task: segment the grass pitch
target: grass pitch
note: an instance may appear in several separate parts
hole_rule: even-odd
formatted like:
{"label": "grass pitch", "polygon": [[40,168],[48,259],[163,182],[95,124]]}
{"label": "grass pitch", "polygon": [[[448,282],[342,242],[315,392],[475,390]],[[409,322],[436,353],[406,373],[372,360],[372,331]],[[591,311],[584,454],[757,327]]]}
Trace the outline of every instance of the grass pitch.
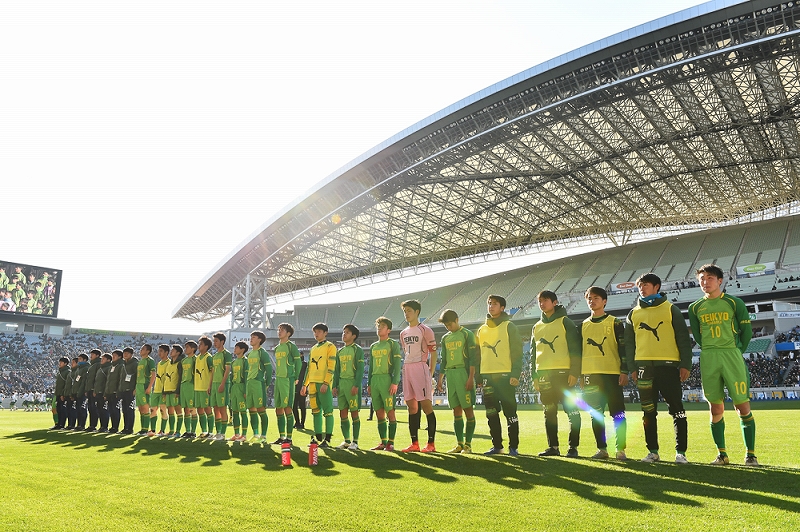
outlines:
{"label": "grass pitch", "polygon": [[[546,447],[542,414],[537,407],[520,407],[521,457],[479,455],[491,445],[483,410],[476,412],[478,422],[473,455],[421,454],[329,450],[320,454],[318,467],[308,467],[306,446],[310,433],[296,432],[292,467],[281,467],[280,449],[276,446],[157,439],[46,431],[53,421],[49,413],[0,412],[0,530],[18,531],[79,530],[370,530],[724,530],[793,530],[800,526],[800,409],[786,409],[791,403],[754,404],[760,468],[706,466],[716,456],[705,410],[689,410],[689,466],[670,463],[674,456],[671,418],[663,411],[659,417],[663,464],[645,464],[638,461],[646,453],[638,404],[629,410],[628,462],[536,457]],[[727,441],[732,462],[741,463],[745,454],[736,414],[727,411]],[[451,411],[437,410],[439,451],[447,451],[454,443]],[[583,415],[581,455],[590,456],[595,450],[588,414]],[[363,421],[361,447],[378,443],[376,423]],[[398,447],[409,444],[405,411],[399,410]],[[566,442],[567,416],[560,415],[560,437]],[[269,441],[277,438],[274,416],[270,411]],[[341,442],[338,421],[333,444]]]}

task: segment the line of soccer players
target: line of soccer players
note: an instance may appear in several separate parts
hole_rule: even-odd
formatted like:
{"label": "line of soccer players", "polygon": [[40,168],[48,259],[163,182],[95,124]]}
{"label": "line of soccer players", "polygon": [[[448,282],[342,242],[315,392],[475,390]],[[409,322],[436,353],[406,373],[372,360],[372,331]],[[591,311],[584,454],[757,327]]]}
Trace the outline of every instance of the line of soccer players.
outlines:
{"label": "line of soccer players", "polygon": [[[687,463],[687,427],[680,383],[688,379],[692,356],[691,339],[682,314],[660,290],[661,279],[649,272],[636,281],[640,297],[624,322],[605,313],[606,289],[592,285],[584,294],[591,314],[579,327],[568,318],[555,293],[546,290],[537,294],[542,317],[533,327],[531,337],[534,384],[543,404],[547,447],[539,456],[560,456],[557,411],[560,404],[569,418],[568,457],[578,457],[582,411],[589,411],[597,449],[592,458],[609,459],[604,412],[608,408],[615,430],[615,458],[626,461],[626,419],[623,392],[630,375],[639,388],[647,453],[642,462],[660,462],[656,417],[659,393],[668,404],[675,431],[676,463]],[[220,333],[181,345],[158,345],[158,363],[151,358],[152,346],[144,345],[137,360],[130,348],[104,355],[97,349],[71,360],[61,358],[55,388],[54,429],[117,432],[122,417],[122,434],[132,434],[136,406],[142,419],[139,435],[225,440],[230,409],[234,434],[228,441],[245,441],[251,429],[253,443],[267,442],[266,392],[273,375],[272,361],[263,346],[266,336],[257,330],[251,334],[250,343],[236,342],[233,355],[225,349],[226,336]],[[436,420],[431,399],[435,387],[442,391],[446,381],[449,405],[453,409],[456,444],[449,453],[472,453],[477,383],[481,383],[492,446],[484,455],[504,453],[500,411],[507,421],[508,455],[517,456],[519,443],[516,392],[522,370],[522,337],[505,310],[506,300],[500,295],[488,296],[486,322],[474,333],[460,325],[456,311],[447,309],[438,320],[448,329],[441,341],[439,381],[434,381],[437,357],[434,331],[419,321],[421,304],[414,299],[401,303],[407,324],[398,341],[391,339],[392,321],[382,316],[375,321],[378,340],[370,346],[367,391],[376,410],[380,443],[371,450],[394,451],[396,432],[395,397],[402,377],[411,443],[403,452],[435,452]],[[292,409],[295,386],[308,398],[313,415],[314,441],[329,448],[334,429],[333,398],[336,394],[343,441],[337,448],[359,450],[361,393],[365,354],[356,341],[361,331],[353,324],[344,325],[340,350],[327,340],[328,327],[321,322],[312,327],[316,343],[311,349],[303,383],[298,382],[303,360],[291,338],[295,329],[285,322],[278,327],[279,343],[276,347],[274,397],[279,437],[273,444],[292,444]],[[689,319],[694,338],[701,348],[701,374],[704,394],[710,405],[712,437],[719,451],[713,465],[728,464],[723,417],[726,386],[739,415],[746,448],[745,465],[759,465],[755,455],[755,423],[749,407],[749,372],[741,354],[752,336],[749,315],[742,300],[722,292],[723,272],[715,265],[705,265],[696,272],[704,297],[689,306]],[[422,412],[427,420],[427,443],[418,443]]]}

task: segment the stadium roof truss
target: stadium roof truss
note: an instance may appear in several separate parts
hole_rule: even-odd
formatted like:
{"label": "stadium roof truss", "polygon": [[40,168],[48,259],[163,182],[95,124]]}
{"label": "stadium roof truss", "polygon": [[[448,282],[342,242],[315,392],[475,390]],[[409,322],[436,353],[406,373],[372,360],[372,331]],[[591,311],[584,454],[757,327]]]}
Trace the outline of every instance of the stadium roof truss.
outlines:
{"label": "stadium roof truss", "polygon": [[309,193],[269,221],[222,262],[176,309],[174,315],[200,321],[233,313],[233,328],[264,326],[267,303],[501,256],[594,241],[625,243],[632,238],[659,231],[695,229],[768,217],[800,198],[800,53],[800,7],[797,3],[741,2],[718,0],[628,30],[531,69],[465,99],[398,134],[327,178]]}

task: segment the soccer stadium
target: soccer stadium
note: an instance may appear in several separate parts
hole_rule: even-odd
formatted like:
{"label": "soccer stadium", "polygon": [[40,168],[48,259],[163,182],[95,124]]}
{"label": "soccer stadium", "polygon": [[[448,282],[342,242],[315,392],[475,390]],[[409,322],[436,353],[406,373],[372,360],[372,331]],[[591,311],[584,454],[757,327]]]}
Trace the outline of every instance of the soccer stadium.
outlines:
{"label": "soccer stadium", "polygon": [[[457,311],[460,325],[480,336],[492,295],[501,295],[509,326],[520,330],[523,366],[512,395],[520,410],[502,420],[510,442],[512,426],[518,427],[520,456],[514,443],[505,454],[486,427],[492,387],[476,385],[474,456],[440,452],[460,438],[459,419],[443,390],[433,395],[440,453],[388,453],[381,409],[377,428],[368,421],[368,368],[353,380],[361,395],[362,446],[317,450],[320,430],[295,427],[295,446],[262,417],[262,440],[217,442],[213,437],[190,442],[148,436],[144,420],[141,437],[49,430],[14,421],[3,437],[14,456],[30,455],[30,468],[6,468],[5,473],[18,489],[15,512],[0,510],[0,523],[20,529],[64,529],[35,514],[36,486],[26,476],[52,478],[73,455],[95,462],[91,478],[68,471],[56,494],[70,494],[75,482],[96,483],[121,493],[152,470],[184,492],[210,485],[245,487],[281,481],[287,492],[252,515],[232,505],[205,517],[179,511],[180,526],[238,526],[244,530],[296,525],[335,530],[457,530],[468,526],[504,530],[691,528],[715,530],[796,528],[800,523],[800,455],[796,415],[800,402],[800,93],[800,4],[793,2],[714,0],[611,36],[531,68],[457,102],[386,140],[318,183],[312,191],[269,219],[233,250],[177,304],[172,317],[202,322],[228,316],[227,350],[260,330],[273,367],[288,323],[300,354],[307,358],[322,344],[316,324],[326,324],[333,343],[351,323],[361,331],[354,343],[369,361],[370,347],[386,340],[376,328],[377,317],[392,320],[392,339],[417,320],[440,339],[453,329],[438,320],[448,308]],[[619,383],[628,411],[628,459],[591,460],[593,407],[558,414],[562,430],[584,416],[580,460],[547,457],[574,456],[552,445],[545,399],[535,377],[537,346],[531,329],[543,321],[540,294],[552,292],[577,327],[591,315],[585,291],[594,285],[607,293],[606,313],[624,322],[641,304],[637,281],[655,273],[669,305],[691,324],[692,304],[705,296],[696,271],[711,263],[724,273],[724,292],[739,299],[753,335],[740,349],[749,372],[748,397],[758,422],[760,469],[750,468],[752,418],[734,411],[735,396],[729,388],[723,397],[732,467],[710,466],[727,456],[710,423],[702,383],[700,342],[691,338],[691,368],[677,393],[687,406],[678,416],[655,399],[664,462],[672,462],[672,429],[688,417],[689,448],[677,443],[675,463],[660,464],[639,419],[641,399],[634,380]],[[36,395],[58,389],[57,361],[96,349],[105,352],[143,344],[187,345],[197,341],[179,335],[75,329],[62,317],[0,315],[18,328],[0,333],[0,406],[31,396],[30,410],[42,409]],[[414,286],[415,278],[476,265],[491,274],[429,289],[354,300],[347,291],[371,285],[376,296],[389,286]],[[111,497],[98,502],[103,524],[87,521],[72,509],[69,514],[92,530],[129,525],[150,508],[137,498],[122,516]],[[363,509],[384,506],[386,493],[417,493],[427,505],[406,505],[391,519],[382,510],[365,516]],[[421,410],[405,412],[404,379],[397,389],[398,441],[419,429]],[[314,497],[338,502],[343,490],[358,491],[363,500],[320,508]],[[274,419],[278,386],[271,387],[271,370],[264,387],[267,415]],[[402,301],[419,300],[422,309],[411,323]],[[306,299],[334,293],[340,302],[322,305]],[[529,259],[524,267],[507,268],[508,259]],[[120,455],[127,461],[141,455],[142,467],[121,464]],[[380,434],[379,452],[362,451]],[[600,412],[609,434],[620,428]],[[350,445],[347,404],[341,420]],[[278,434],[282,448],[265,443]],[[158,527],[141,517],[139,528]],[[695,466],[681,466],[685,452]],[[258,416],[250,417],[255,438]]]}

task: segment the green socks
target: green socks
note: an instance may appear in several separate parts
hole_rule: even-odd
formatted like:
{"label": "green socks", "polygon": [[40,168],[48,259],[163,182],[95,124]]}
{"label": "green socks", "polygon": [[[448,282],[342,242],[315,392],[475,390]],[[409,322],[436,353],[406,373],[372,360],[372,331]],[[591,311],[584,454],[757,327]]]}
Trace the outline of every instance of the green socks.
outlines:
{"label": "green socks", "polygon": [[715,423],[711,422],[710,426],[713,440],[718,449],[720,455],[727,455],[726,451],[725,434],[725,426],[724,417],[721,420]]}
{"label": "green socks", "polygon": [[747,451],[747,456],[754,456],[756,427],[752,412],[744,416],[740,416],[740,423],[744,441]]}
{"label": "green socks", "polygon": [[249,419],[250,417],[250,425],[252,429],[254,436],[258,435],[259,420],[259,416],[257,412],[250,412]]}
{"label": "green socks", "polygon": [[[259,415],[261,422],[261,430],[260,432],[261,436],[266,436],[268,421],[268,420],[266,412],[260,412]],[[255,434],[255,429],[254,432]]]}
{"label": "green socks", "polygon": [[387,423],[386,419],[378,420],[378,430],[381,441],[385,446],[388,443],[387,432]]}
{"label": "green socks", "polygon": [[277,424],[280,438],[286,438],[286,416],[282,413],[277,415]]}
{"label": "green socks", "polygon": [[352,424],[353,438],[351,439],[355,442],[358,442],[359,438],[360,430],[360,424],[361,426],[360,418],[358,418],[354,420],[353,419]]}
{"label": "green socks", "polygon": [[476,425],[476,421],[474,417],[470,418],[467,418],[466,423],[466,430],[465,443],[471,445],[472,439],[475,431]]}
{"label": "green socks", "polygon": [[350,422],[349,418],[341,419],[341,429],[343,437],[346,442],[350,442]]}
{"label": "green socks", "polygon": [[389,443],[393,444],[396,435],[397,427],[397,422],[395,421],[389,421],[389,432],[388,437]]}
{"label": "green socks", "polygon": [[464,420],[462,416],[454,416],[454,430],[457,441],[460,445],[464,443]]}

